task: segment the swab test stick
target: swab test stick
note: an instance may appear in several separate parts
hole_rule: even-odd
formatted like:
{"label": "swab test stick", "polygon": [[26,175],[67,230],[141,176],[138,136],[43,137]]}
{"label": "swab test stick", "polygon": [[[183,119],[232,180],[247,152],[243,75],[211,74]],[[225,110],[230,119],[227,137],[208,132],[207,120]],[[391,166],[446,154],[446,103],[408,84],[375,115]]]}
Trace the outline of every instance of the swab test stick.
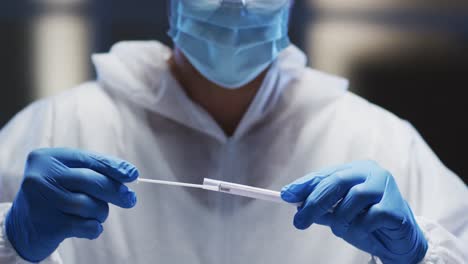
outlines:
{"label": "swab test stick", "polygon": [[[201,189],[218,192],[226,193],[234,195],[267,201],[279,203],[287,203],[282,200],[280,192],[244,185],[221,181],[205,178],[202,185],[198,184],[181,183],[177,182],[166,181],[146,179],[139,178],[138,182],[164,185],[184,187]],[[302,205],[302,203],[297,203],[295,204],[290,204],[298,207]]]}

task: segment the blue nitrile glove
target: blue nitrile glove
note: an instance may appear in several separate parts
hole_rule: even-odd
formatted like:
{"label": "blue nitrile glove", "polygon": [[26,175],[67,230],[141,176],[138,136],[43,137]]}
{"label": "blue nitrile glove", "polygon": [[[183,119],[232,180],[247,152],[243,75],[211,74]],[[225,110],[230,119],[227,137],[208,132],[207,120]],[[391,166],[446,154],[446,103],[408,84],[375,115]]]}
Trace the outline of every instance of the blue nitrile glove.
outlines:
{"label": "blue nitrile glove", "polygon": [[6,231],[8,239],[21,257],[32,262],[39,262],[52,254],[63,240],[72,237],[95,239],[103,232],[102,224],[108,216],[109,210],[108,202],[123,208],[130,208],[136,205],[136,194],[122,183],[133,182],[139,176],[136,168],[127,162],[86,152],[69,149],[41,149],[33,152],[28,157],[23,182],[6,219]]}
{"label": "blue nitrile glove", "polygon": [[309,228],[313,223],[331,227],[334,234],[360,249],[380,258],[385,263],[418,263],[424,258],[428,247],[427,242],[416,222],[409,206],[403,198],[393,177],[389,172],[381,168],[377,163],[370,161],[360,161],[311,174],[284,187],[282,191],[282,198],[289,203],[304,202],[295,216],[294,221],[295,227],[302,230]]}

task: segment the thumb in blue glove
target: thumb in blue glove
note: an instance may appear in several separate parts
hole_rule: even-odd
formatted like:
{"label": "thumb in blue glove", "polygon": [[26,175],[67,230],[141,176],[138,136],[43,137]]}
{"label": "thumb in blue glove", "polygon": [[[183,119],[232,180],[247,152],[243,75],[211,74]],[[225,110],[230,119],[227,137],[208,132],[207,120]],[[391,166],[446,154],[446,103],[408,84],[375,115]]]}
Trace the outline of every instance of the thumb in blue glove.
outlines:
{"label": "thumb in blue glove", "polygon": [[427,242],[416,222],[411,209],[403,198],[393,177],[389,172],[381,168],[377,163],[370,161],[361,161],[327,169],[317,173],[313,173],[284,187],[282,191],[282,198],[287,202],[293,203],[304,202],[294,217],[294,225],[299,229],[303,230],[309,228],[312,224],[316,224],[329,226],[334,234],[360,249],[380,258],[385,263],[419,263],[424,257],[428,247]]}
{"label": "thumb in blue glove", "polygon": [[6,231],[8,239],[21,257],[31,262],[39,262],[46,258],[53,253],[62,241],[71,237],[94,239],[100,236],[103,231],[102,225],[108,216],[109,212],[108,202],[126,209],[136,205],[136,194],[123,184],[134,181],[138,176],[138,171],[133,165],[121,160],[81,151],[69,149],[42,149],[32,152],[28,157],[23,182],[6,219]]}

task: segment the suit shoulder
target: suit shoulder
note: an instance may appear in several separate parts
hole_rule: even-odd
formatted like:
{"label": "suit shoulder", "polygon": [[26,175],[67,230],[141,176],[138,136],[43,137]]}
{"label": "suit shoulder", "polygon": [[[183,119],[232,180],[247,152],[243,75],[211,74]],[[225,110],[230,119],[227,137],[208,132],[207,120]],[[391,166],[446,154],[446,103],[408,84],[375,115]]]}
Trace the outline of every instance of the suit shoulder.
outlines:
{"label": "suit shoulder", "polygon": [[55,115],[58,117],[65,117],[62,115],[69,115],[77,117],[75,118],[83,117],[89,120],[100,119],[104,122],[109,115],[115,115],[116,110],[115,101],[111,94],[104,89],[96,82],[89,82],[80,85],[74,88],[70,89],[51,98],[50,99],[53,105]]}

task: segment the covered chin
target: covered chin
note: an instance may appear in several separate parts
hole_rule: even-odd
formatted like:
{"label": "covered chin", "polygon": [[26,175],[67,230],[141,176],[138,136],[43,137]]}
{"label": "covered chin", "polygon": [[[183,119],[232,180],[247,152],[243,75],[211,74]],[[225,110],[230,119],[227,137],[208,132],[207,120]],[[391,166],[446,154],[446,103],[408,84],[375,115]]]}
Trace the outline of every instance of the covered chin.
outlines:
{"label": "covered chin", "polygon": [[241,88],[255,80],[266,68],[268,68],[269,64],[266,65],[256,69],[255,71],[245,71],[240,70],[236,71],[214,72],[213,73],[213,69],[205,69],[205,73],[209,73],[204,76],[205,78],[221,87],[232,90]]}

